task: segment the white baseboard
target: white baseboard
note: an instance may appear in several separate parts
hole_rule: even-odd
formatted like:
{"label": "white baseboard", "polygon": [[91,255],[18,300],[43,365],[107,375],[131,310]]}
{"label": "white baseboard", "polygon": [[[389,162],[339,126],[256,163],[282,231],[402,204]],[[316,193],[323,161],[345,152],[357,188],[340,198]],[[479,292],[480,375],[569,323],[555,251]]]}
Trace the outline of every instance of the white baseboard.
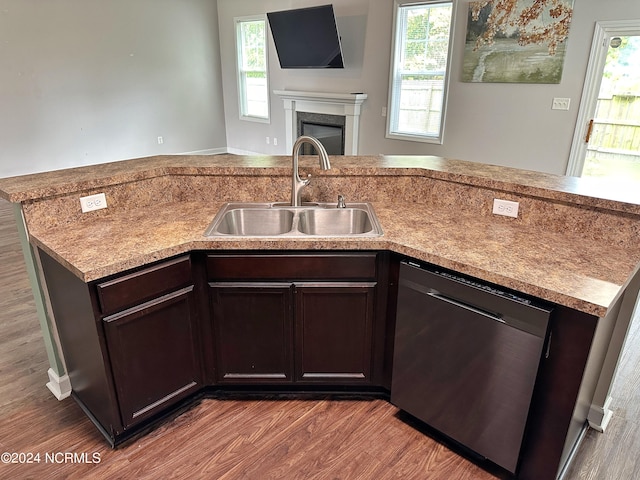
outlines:
{"label": "white baseboard", "polygon": [[213,155],[229,153],[227,148],[225,147],[220,147],[218,148],[208,149],[196,151],[186,152],[179,154],[182,155]]}
{"label": "white baseboard", "polygon": [[179,155],[210,155],[227,154],[238,155],[255,156],[259,156],[270,155],[268,154],[244,150],[231,147],[222,147],[216,148],[203,150],[180,153]]}
{"label": "white baseboard", "polygon": [[227,147],[227,153],[235,155],[259,156],[262,156],[266,154],[261,153],[248,151],[234,148],[233,147],[229,147],[228,149]]}
{"label": "white baseboard", "polygon": [[66,374],[60,378],[51,368],[47,371],[50,381],[46,385],[48,388],[58,400],[62,400],[70,396],[71,392],[71,386],[69,378]]}
{"label": "white baseboard", "polygon": [[608,424],[611,419],[613,412],[610,408],[612,397],[608,396],[605,402],[604,406],[594,405],[592,404],[589,411],[588,418],[589,426],[595,430],[599,432],[604,433],[606,429]]}

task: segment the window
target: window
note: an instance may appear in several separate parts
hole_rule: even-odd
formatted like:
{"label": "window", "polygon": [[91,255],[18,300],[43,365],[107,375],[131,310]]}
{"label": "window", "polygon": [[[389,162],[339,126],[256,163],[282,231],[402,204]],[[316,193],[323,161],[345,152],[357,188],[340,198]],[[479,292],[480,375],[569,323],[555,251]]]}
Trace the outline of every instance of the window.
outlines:
{"label": "window", "polygon": [[240,114],[240,119],[269,122],[269,98],[267,66],[266,21],[263,17],[256,17],[236,19],[236,38],[238,87]]}
{"label": "window", "polygon": [[448,68],[450,52],[453,9],[452,1],[407,2],[396,0],[395,5],[394,41],[390,85],[390,93],[387,137],[392,138],[437,143],[442,143],[443,130],[448,80]]}

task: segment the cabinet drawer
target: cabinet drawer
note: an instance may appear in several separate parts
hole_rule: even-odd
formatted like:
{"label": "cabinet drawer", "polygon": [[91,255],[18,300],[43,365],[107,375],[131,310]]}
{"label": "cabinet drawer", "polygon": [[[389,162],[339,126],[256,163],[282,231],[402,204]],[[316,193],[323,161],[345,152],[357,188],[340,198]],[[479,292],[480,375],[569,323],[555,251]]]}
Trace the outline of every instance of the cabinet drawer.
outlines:
{"label": "cabinet drawer", "polygon": [[192,284],[191,263],[188,255],[101,283],[96,286],[102,312],[104,315],[116,312],[186,286]]}
{"label": "cabinet drawer", "polygon": [[370,280],[376,278],[376,252],[371,252],[354,254],[350,253],[306,254],[233,254],[211,255],[207,256],[207,275],[209,280],[231,280],[254,279],[279,280]]}

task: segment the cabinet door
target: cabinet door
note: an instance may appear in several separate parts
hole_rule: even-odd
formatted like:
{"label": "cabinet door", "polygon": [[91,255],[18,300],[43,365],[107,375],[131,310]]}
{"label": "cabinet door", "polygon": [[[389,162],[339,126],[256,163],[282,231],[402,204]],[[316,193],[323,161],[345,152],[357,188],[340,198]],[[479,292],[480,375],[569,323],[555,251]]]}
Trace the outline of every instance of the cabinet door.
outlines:
{"label": "cabinet door", "polygon": [[104,326],[123,423],[127,427],[137,423],[170,406],[198,390],[203,381],[197,341],[194,310],[193,287],[188,287],[104,318]]}
{"label": "cabinet door", "polygon": [[292,379],[293,366],[292,351],[292,317],[291,284],[253,282],[249,284],[235,283],[210,283],[211,308],[213,317],[216,355],[216,376],[219,383],[229,384],[276,383],[289,383]]}
{"label": "cabinet door", "polygon": [[372,358],[372,327],[373,323],[375,283],[342,283],[296,284],[296,381],[300,382],[342,384],[358,384],[370,382]]}

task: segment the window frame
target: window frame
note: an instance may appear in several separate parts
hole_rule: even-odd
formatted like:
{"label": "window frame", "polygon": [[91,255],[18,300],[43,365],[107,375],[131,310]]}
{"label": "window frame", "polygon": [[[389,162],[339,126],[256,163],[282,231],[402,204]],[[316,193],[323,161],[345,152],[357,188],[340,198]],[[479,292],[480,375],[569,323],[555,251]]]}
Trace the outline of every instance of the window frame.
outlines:
{"label": "window frame", "polygon": [[[238,111],[240,120],[243,120],[262,123],[270,123],[270,104],[269,77],[269,55],[268,36],[267,31],[268,25],[266,15],[256,15],[237,17],[234,18],[236,65],[236,77],[238,93]],[[267,111],[266,116],[252,115],[246,113],[245,107],[247,103],[246,91],[245,72],[242,67],[243,65],[243,56],[241,26],[242,23],[256,22],[261,20],[264,24],[264,43],[265,69],[264,69],[266,85],[266,100]]]}
{"label": "window frame", "polygon": [[[394,0],[393,24],[388,96],[386,130],[386,138],[436,144],[443,144],[450,78],[454,37],[456,11],[458,2],[451,0],[423,0],[419,1],[403,0]],[[400,86],[396,84],[400,81],[398,64],[403,59],[401,50],[403,29],[401,24],[401,9],[405,7],[428,6],[451,5],[451,14],[446,64],[444,74],[441,112],[440,116],[439,131],[436,135],[425,132],[421,133],[413,133],[393,131],[394,124],[399,113],[399,97],[397,103],[395,92],[400,92]]]}

